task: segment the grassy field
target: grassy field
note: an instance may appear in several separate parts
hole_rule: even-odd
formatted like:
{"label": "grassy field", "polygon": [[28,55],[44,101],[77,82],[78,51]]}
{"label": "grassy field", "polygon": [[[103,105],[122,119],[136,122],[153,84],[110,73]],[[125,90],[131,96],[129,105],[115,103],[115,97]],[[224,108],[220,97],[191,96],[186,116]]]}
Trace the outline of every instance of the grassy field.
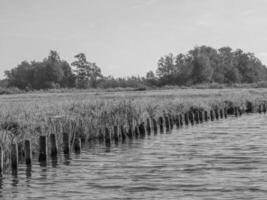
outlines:
{"label": "grassy field", "polygon": [[267,89],[238,89],[191,89],[136,91],[120,92],[74,91],[70,93],[34,93],[11,95],[0,95],[0,124],[1,122],[0,144],[6,151],[9,149],[10,143],[14,141],[18,142],[31,138],[34,152],[38,149],[37,143],[40,135],[48,135],[56,132],[60,146],[62,132],[67,132],[70,134],[77,134],[86,139],[91,139],[96,138],[100,128],[111,127],[115,125],[122,125],[126,127],[142,122],[148,117],[157,118],[164,113],[168,113],[175,114],[194,109],[208,109],[233,105],[242,106],[248,101],[256,104],[267,99]]}

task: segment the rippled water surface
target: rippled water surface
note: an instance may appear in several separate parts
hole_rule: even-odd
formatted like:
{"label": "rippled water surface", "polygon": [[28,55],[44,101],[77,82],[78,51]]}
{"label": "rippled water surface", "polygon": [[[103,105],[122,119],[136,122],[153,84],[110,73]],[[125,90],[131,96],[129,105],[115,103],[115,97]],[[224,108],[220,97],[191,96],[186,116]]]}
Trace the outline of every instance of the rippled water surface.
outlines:
{"label": "rippled water surface", "polygon": [[112,145],[108,148],[103,145],[86,144],[81,155],[72,154],[69,158],[62,156],[56,160],[41,164],[36,161],[30,169],[21,164],[17,175],[4,175],[0,180],[0,199],[79,199],[181,199],[267,199],[267,115],[253,114],[235,118],[211,122],[177,130],[173,130],[171,134],[164,134],[152,135],[143,139],[128,141],[124,144]]}

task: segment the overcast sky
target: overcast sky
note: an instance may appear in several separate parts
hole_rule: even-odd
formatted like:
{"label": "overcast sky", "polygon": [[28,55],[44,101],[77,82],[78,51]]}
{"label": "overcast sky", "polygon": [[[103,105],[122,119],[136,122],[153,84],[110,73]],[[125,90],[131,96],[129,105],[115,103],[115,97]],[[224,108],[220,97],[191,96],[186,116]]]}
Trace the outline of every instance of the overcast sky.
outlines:
{"label": "overcast sky", "polygon": [[47,56],[50,50],[57,50],[62,58],[70,62],[74,60],[73,55],[84,51],[89,61],[96,62],[98,66],[102,68],[104,75],[124,76],[135,75],[143,75],[149,70],[155,70],[157,61],[160,57],[169,53],[184,53],[197,45],[209,45],[216,48],[223,46],[230,46],[235,49],[240,48],[244,50],[254,52],[267,66],[267,0],[0,0],[0,78],[4,71],[14,67],[23,60],[40,60]]}

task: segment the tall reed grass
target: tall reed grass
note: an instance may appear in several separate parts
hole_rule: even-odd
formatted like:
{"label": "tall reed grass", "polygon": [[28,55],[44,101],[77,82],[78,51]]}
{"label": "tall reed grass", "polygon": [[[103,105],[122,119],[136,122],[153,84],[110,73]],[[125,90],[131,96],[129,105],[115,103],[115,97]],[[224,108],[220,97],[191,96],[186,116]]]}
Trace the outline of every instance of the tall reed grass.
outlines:
{"label": "tall reed grass", "polygon": [[0,97],[0,144],[5,150],[5,159],[8,164],[9,147],[11,143],[15,141],[19,143],[26,139],[31,139],[34,151],[38,151],[38,140],[40,135],[48,135],[55,132],[60,146],[62,133],[67,131],[73,138],[76,134],[85,140],[93,140],[98,137],[100,130],[106,127],[112,128],[114,125],[127,127],[143,122],[148,118],[157,118],[164,113],[176,114],[195,109],[206,110],[213,109],[218,107],[237,106],[245,106],[246,102],[252,102],[256,104],[267,99],[267,89],[225,89],[215,90],[205,89],[201,90],[195,89],[177,90],[157,90],[133,92],[95,92],[55,93],[4,95]]}

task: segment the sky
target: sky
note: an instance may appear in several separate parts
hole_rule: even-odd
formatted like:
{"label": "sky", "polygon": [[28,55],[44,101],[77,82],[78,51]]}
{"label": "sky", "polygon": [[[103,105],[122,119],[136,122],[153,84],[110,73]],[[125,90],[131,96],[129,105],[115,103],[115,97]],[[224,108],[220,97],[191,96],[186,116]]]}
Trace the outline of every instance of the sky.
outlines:
{"label": "sky", "polygon": [[261,0],[0,0],[0,77],[3,77],[3,72],[15,67],[24,60],[41,60],[48,55],[50,50],[57,50],[61,58],[70,62],[74,61],[74,55],[82,52],[86,54],[88,61],[95,62],[101,68],[104,75],[112,75],[116,77],[124,77],[134,75],[143,75],[150,70],[156,70],[158,58],[171,52],[175,54],[184,53],[196,46],[206,45],[218,48],[228,45],[234,49],[240,48],[247,52],[253,52],[267,66],[267,0]]}

